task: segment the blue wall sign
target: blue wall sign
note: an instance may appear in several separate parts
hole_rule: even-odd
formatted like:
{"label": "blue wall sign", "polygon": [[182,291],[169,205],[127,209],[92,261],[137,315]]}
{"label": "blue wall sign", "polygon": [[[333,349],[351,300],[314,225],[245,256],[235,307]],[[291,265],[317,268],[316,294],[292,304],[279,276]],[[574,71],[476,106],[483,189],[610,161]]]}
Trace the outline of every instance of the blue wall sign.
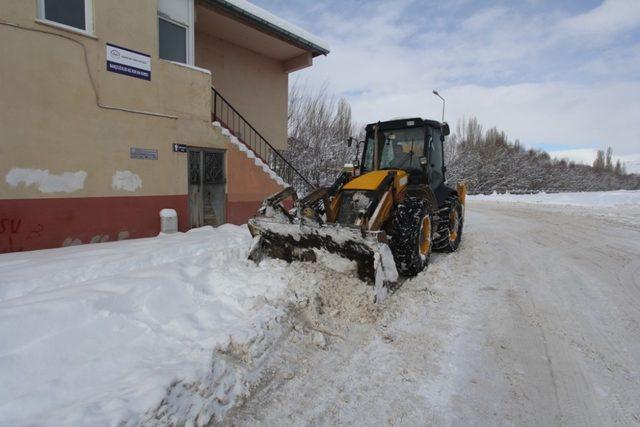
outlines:
{"label": "blue wall sign", "polygon": [[149,149],[133,147],[130,147],[130,155],[131,159],[141,159],[158,160],[158,149]]}
{"label": "blue wall sign", "polygon": [[151,60],[150,56],[142,53],[107,43],[106,46],[106,60],[107,70],[113,72],[121,74],[146,80],[151,80]]}

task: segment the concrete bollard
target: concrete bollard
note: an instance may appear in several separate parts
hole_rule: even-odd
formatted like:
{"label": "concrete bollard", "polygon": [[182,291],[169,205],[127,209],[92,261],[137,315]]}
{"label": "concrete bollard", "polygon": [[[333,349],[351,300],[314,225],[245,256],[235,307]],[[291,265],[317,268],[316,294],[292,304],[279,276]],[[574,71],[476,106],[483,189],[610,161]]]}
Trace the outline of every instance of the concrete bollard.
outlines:
{"label": "concrete bollard", "polygon": [[178,217],[176,211],[173,209],[163,209],[160,211],[161,227],[161,232],[168,234],[176,233],[178,230]]}

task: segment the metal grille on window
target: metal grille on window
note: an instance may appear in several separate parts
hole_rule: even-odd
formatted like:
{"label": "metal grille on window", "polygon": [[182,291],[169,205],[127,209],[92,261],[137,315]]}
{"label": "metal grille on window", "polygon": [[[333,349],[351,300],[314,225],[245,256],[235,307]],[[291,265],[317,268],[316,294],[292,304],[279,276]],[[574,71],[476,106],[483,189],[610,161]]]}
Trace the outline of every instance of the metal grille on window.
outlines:
{"label": "metal grille on window", "polygon": [[204,152],[204,171],[203,184],[220,184],[225,182],[224,175],[224,158],[223,153],[213,152]]}
{"label": "metal grille on window", "polygon": [[188,160],[189,158],[189,183],[193,185],[200,185],[200,168],[201,164],[200,159],[200,152],[193,151],[189,151]]}

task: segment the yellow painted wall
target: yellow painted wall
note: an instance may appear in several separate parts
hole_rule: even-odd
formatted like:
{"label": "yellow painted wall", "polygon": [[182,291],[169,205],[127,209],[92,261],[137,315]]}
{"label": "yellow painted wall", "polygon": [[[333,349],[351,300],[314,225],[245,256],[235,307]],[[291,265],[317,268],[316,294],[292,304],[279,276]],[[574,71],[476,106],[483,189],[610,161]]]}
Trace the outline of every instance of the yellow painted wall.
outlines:
{"label": "yellow painted wall", "polygon": [[[187,194],[187,154],[172,153],[171,144],[176,142],[195,146],[225,148],[223,138],[214,132],[210,124],[211,98],[210,94],[211,78],[209,74],[158,59],[156,0],[122,0],[94,1],[94,38],[37,23],[36,0],[2,0],[0,20],[20,27],[0,25],[0,182],[0,198],[70,197]],[[52,174],[81,171],[88,173],[83,188],[72,192],[42,192],[37,186],[21,184],[14,188],[6,182],[7,175],[13,168],[46,169]],[[110,43],[152,55],[151,82],[106,71],[106,43]],[[139,175],[143,186],[133,192],[113,189],[112,177],[117,170],[127,170]],[[129,147],[158,149],[158,160],[130,160]],[[161,117],[102,108],[98,105],[172,116],[176,118]]]}
{"label": "yellow painted wall", "polygon": [[287,135],[288,74],[284,71],[282,62],[256,53],[199,31],[196,35],[195,50],[196,66],[212,70],[214,87],[277,149],[286,149]]}

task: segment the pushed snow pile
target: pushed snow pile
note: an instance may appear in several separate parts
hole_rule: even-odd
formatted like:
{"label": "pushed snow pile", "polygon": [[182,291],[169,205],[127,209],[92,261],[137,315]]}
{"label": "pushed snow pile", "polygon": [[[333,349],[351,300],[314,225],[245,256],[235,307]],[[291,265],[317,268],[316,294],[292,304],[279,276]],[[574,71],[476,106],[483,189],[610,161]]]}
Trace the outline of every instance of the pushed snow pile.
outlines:
{"label": "pushed snow pile", "polygon": [[557,193],[550,193],[522,194],[518,195],[509,193],[503,194],[480,195],[468,196],[469,200],[481,200],[525,203],[559,205],[565,205],[591,207],[609,207],[623,205],[640,205],[640,191],[637,190],[633,191],[621,190],[617,191],[593,192]]}
{"label": "pushed snow pile", "polygon": [[[282,299],[286,288],[282,263],[256,265],[245,258],[252,239],[245,227],[225,225],[215,229],[206,227],[188,232],[145,239],[0,255],[0,421],[0,425],[70,425],[169,424],[182,422],[202,424],[217,420],[242,397],[259,377],[265,353],[281,334]],[[237,360],[251,361],[241,365]]]}

